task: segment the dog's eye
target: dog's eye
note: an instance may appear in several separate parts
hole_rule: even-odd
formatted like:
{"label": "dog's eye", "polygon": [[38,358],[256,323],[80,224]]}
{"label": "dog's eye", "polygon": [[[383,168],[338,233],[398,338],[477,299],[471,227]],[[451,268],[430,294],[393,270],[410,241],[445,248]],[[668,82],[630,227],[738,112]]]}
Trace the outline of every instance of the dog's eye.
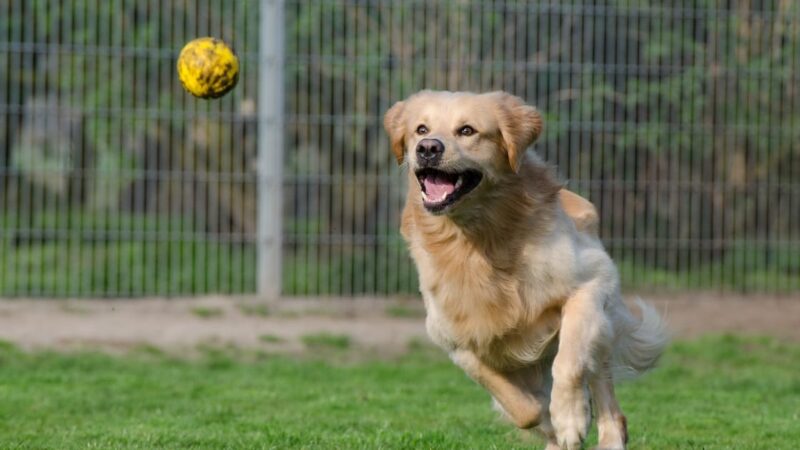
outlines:
{"label": "dog's eye", "polygon": [[428,133],[429,132],[428,128],[424,125],[419,125],[416,130],[416,133],[420,135],[424,135]]}
{"label": "dog's eye", "polygon": [[470,136],[476,133],[476,130],[472,127],[468,125],[465,125],[458,130],[458,135],[463,136]]}

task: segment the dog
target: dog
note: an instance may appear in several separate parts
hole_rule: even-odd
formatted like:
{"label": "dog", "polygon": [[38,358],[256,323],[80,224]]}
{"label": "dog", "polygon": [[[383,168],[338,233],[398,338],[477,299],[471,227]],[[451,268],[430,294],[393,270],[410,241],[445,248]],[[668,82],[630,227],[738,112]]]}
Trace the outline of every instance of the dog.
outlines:
{"label": "dog", "polygon": [[489,391],[497,408],[520,429],[536,429],[547,441],[547,449],[581,449],[591,421],[590,398],[593,405],[599,433],[599,448],[624,449],[627,442],[626,420],[615,397],[613,379],[640,373],[654,366],[669,339],[662,320],[652,307],[639,301],[640,317],[636,317],[621,299],[617,269],[597,236],[598,215],[589,201],[563,188],[551,167],[528,149],[543,132],[542,114],[519,98],[504,92],[477,93],[437,91],[422,91],[394,104],[385,114],[384,125],[397,163],[408,165],[409,186],[400,228],[417,268],[426,311],[426,329],[433,342],[445,350],[466,374]]}

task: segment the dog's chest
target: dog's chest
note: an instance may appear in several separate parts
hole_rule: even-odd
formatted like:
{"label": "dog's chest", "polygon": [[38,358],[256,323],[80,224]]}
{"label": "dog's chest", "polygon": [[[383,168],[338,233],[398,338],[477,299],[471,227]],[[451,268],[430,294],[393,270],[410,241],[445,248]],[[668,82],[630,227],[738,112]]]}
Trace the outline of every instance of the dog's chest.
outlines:
{"label": "dog's chest", "polygon": [[434,251],[422,246],[410,248],[418,270],[421,290],[430,304],[434,305],[441,320],[446,321],[458,340],[483,339],[480,335],[501,333],[516,321],[520,313],[521,302],[516,287],[516,282],[512,276],[494,269],[488,260],[477,252],[453,242]]}
{"label": "dog's chest", "polygon": [[421,288],[428,312],[427,329],[434,341],[446,349],[460,348],[483,349],[495,352],[500,348],[508,348],[509,355],[500,358],[510,360],[535,360],[555,334],[558,329],[543,311],[547,308],[549,303],[534,290],[529,288],[524,277],[494,268],[479,255],[463,254],[456,264],[438,259],[422,249],[416,249],[413,253],[419,270]]}
{"label": "dog's chest", "polygon": [[459,349],[468,349],[472,351],[488,364],[499,369],[512,369],[525,366],[551,356],[557,344],[557,338],[560,327],[560,310],[557,306],[536,312],[529,310],[523,312],[521,308],[510,307],[505,310],[506,314],[498,317],[496,312],[475,307],[462,311],[463,317],[458,317],[441,307],[447,303],[447,299],[433,296],[429,291],[423,289],[427,312],[426,327],[429,335],[436,344],[448,351]]}
{"label": "dog's chest", "polygon": [[444,247],[433,253],[426,247],[412,245],[411,250],[419,271],[421,290],[425,299],[428,312],[427,329],[433,341],[446,349],[469,348],[499,367],[515,367],[539,360],[546,355],[555,339],[560,325],[560,306],[568,290],[567,286],[557,281],[564,278],[560,272],[564,261],[555,264],[548,246],[531,247],[518,255],[518,271],[512,272],[497,269],[482,253],[465,251],[463,246]]}
{"label": "dog's chest", "polygon": [[498,369],[505,370],[511,370],[532,364],[551,357],[555,354],[558,342],[558,337],[561,321],[559,308],[550,308],[534,318],[528,318],[511,332],[494,340],[488,345],[471,349],[485,362]]}

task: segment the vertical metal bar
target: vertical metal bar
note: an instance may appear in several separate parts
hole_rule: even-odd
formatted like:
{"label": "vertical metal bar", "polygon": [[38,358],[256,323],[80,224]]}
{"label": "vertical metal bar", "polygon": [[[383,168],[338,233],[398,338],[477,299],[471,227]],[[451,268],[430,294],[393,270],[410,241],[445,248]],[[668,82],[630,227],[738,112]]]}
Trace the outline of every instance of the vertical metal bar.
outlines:
{"label": "vertical metal bar", "polygon": [[284,83],[283,74],[284,0],[261,0],[260,17],[260,62],[259,66],[258,179],[258,294],[269,299],[277,299],[281,293],[281,258],[283,141]]}
{"label": "vertical metal bar", "polygon": [[[308,150],[305,163],[308,168],[309,182],[296,181],[293,185],[294,192],[313,187],[314,195],[318,200],[320,206],[312,220],[305,211],[305,221],[313,220],[320,225],[317,230],[312,231],[311,227],[305,226],[302,235],[298,232],[293,245],[294,251],[294,273],[292,279],[293,293],[300,293],[299,287],[304,285],[297,282],[307,273],[314,273],[313,282],[308,283],[306,289],[314,293],[330,293],[333,280],[333,249],[330,238],[332,233],[331,218],[331,193],[333,185],[331,180],[323,181],[325,172],[330,173],[332,166],[329,162],[311,165],[309,159],[314,153]],[[296,111],[302,111],[307,115],[320,115],[326,110],[324,104],[328,99],[322,95],[323,91],[324,71],[319,68],[320,62],[312,65],[305,61],[306,95],[301,95],[299,90],[293,91],[293,95],[304,98],[304,103],[294,106]],[[321,14],[319,28],[304,37],[300,32],[297,37],[302,37],[303,45],[295,45],[295,50],[305,57],[312,55],[320,56],[323,52],[324,44],[328,40],[325,33],[326,25]],[[303,124],[303,146],[327,152],[331,145],[324,139],[331,127],[307,121]],[[299,1],[295,6],[295,17],[300,16],[303,6]],[[293,218],[301,216],[295,211]],[[311,186],[301,188],[310,182]],[[305,267],[305,270],[298,270],[298,267]]]}
{"label": "vertical metal bar", "polygon": [[[10,270],[10,253],[7,249],[10,234],[14,231],[8,229],[13,227],[10,219],[10,209],[7,197],[9,188],[12,184],[13,175],[11,169],[11,163],[0,155],[0,250],[0,289],[0,296],[6,296],[10,291],[8,277]],[[8,50],[3,50],[0,54],[0,109],[0,143],[11,142],[11,119],[13,104],[11,100],[12,91],[9,70],[9,64],[13,54]],[[8,2],[2,9],[6,19],[5,25],[0,27],[0,39],[4,42],[12,42],[13,14],[12,4]]]}
{"label": "vertical metal bar", "polygon": [[[118,49],[115,53],[116,63],[113,68],[114,78],[120,83],[120,87],[115,87],[114,97],[111,101],[112,110],[116,102],[118,111],[113,119],[113,125],[110,125],[110,130],[116,128],[114,137],[110,137],[109,141],[120,150],[124,148],[124,140],[123,131],[126,127],[125,114],[131,106],[131,99],[123,93],[123,87],[128,73],[135,73],[135,67],[131,67],[124,52],[128,45],[123,25],[126,21],[126,9],[123,1],[119,0],[116,4],[117,9],[112,23],[118,24],[110,37],[111,44]],[[107,213],[103,232],[107,238],[106,250],[111,261],[109,275],[110,281],[103,292],[103,296],[121,297],[123,288],[121,284],[122,264],[122,253],[120,240],[121,224],[119,218],[119,212],[113,208],[113,200],[108,199]],[[108,181],[109,193],[115,189],[115,179],[124,169],[121,165],[113,168],[108,175]]]}

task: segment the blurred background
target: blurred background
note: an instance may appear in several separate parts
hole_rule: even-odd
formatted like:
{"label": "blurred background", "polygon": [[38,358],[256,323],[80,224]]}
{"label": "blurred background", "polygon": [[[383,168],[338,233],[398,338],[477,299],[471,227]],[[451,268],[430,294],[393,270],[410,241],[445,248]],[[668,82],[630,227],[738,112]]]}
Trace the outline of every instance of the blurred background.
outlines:
{"label": "blurred background", "polygon": [[[569,187],[594,201],[601,215],[601,238],[619,266],[624,286],[638,290],[800,292],[800,2],[789,0],[576,0],[564,1],[418,0],[0,0],[0,297],[118,297],[280,293],[285,296],[391,296],[417,293],[416,274],[398,230],[406,182],[404,170],[394,164],[382,126],[382,114],[395,102],[423,88],[482,91],[504,89],[538,106],[546,118],[545,132],[534,148],[567,179]],[[242,61],[239,87],[218,101],[196,100],[181,90],[174,60],[186,41],[210,34],[233,45]],[[280,180],[281,189],[264,189],[264,173],[259,174],[259,157],[283,163],[270,168],[271,181]],[[281,236],[264,235],[277,225]]]}

